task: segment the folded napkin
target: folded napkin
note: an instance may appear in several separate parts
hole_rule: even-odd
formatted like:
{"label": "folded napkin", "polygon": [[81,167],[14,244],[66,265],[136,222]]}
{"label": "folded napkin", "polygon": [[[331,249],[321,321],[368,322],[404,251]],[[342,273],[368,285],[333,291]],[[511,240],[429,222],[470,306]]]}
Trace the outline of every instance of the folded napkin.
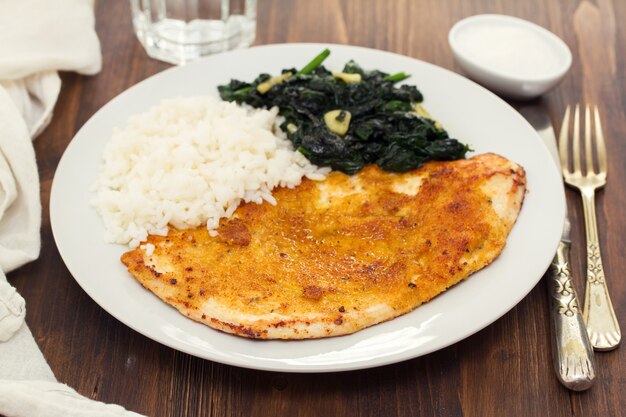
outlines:
{"label": "folded napkin", "polygon": [[[61,86],[58,70],[74,71],[84,74],[96,74],[101,68],[100,46],[94,28],[93,0],[0,0],[0,414],[8,417],[71,416],[140,416],[115,405],[108,405],[82,397],[66,385],[57,382],[24,321],[26,312],[25,301],[8,282],[5,274],[38,257],[40,248],[41,207],[38,173],[32,141],[49,123]],[[35,286],[37,277],[31,277]]]}

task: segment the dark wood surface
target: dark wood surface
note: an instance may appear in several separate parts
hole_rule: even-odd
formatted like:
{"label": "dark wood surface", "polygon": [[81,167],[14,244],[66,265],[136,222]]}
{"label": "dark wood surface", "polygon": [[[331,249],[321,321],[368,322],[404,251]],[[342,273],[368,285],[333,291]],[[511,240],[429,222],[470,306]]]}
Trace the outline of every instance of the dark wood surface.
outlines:
{"label": "dark wood surface", "polygon": [[[76,131],[106,102],[135,83],[170,66],[148,58],[132,32],[127,0],[99,0],[96,5],[97,31],[102,44],[103,70],[91,78],[70,73],[62,74],[63,86],[52,123],[35,143],[40,173],[43,210],[42,249],[39,259],[10,274],[9,280],[27,300],[27,322],[57,378],[91,398],[119,404],[134,411],[152,416],[622,416],[626,415],[626,350],[596,354],[598,379],[593,387],[584,393],[569,392],[558,383],[552,368],[549,339],[548,302],[543,281],[508,314],[478,333],[446,349],[405,362],[374,369],[332,374],[285,374],[242,369],[195,358],[163,346],[126,327],[103,310],[82,291],[62,262],[51,234],[48,207],[51,182],[60,157]],[[602,112],[609,153],[609,181],[597,198],[598,218],[605,266],[618,319],[626,327],[626,247],[623,234],[626,230],[626,121],[624,115],[626,92],[624,64],[626,45],[626,2],[619,0],[576,1],[534,0],[304,1],[259,0],[256,44],[291,42],[329,42],[364,46],[400,53],[458,71],[447,43],[447,33],[454,22],[466,16],[483,13],[502,13],[521,17],[547,27],[565,40],[573,52],[574,63],[565,81],[536,104],[545,106],[557,124],[567,104],[582,101],[598,102]],[[573,223],[573,266],[580,295],[583,290],[582,270],[584,266],[582,209],[577,193],[567,191]]]}

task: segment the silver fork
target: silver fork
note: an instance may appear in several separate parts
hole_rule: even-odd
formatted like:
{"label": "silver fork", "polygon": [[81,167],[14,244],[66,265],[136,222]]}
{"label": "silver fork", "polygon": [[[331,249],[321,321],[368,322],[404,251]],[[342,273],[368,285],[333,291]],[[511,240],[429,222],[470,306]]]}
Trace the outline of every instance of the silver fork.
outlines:
{"label": "silver fork", "polygon": [[[585,106],[584,117],[584,165],[581,149],[580,129],[581,125],[579,104],[575,106],[574,116],[571,155],[568,142],[570,118],[570,106],[566,109],[559,138],[559,145],[563,176],[566,183],[578,189],[582,196],[587,244],[587,276],[583,315],[590,341],[595,350],[612,350],[619,345],[621,337],[620,329],[613,308],[606,283],[600,252],[595,207],[595,190],[606,185],[607,169],[606,149],[597,106],[593,107],[594,130],[596,134],[592,134],[590,105]],[[594,167],[594,154],[597,162]]]}

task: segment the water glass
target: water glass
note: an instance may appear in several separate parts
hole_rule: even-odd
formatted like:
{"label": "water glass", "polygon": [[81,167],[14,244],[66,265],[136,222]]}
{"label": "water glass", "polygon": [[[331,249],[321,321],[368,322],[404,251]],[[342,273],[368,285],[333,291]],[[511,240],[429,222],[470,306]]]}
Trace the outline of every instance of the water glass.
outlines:
{"label": "water glass", "polygon": [[183,64],[205,56],[219,52],[250,46],[254,42],[256,31],[256,0],[130,0],[134,31],[150,57],[174,64]]}

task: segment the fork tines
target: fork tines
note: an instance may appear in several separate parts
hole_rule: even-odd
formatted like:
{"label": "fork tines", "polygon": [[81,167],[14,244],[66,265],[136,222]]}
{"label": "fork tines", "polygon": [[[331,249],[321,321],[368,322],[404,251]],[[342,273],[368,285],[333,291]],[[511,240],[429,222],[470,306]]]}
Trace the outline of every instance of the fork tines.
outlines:
{"label": "fork tines", "polygon": [[[607,164],[606,147],[597,105],[585,105],[584,114],[584,159],[581,154],[580,125],[580,105],[576,104],[574,111],[574,115],[572,141],[571,149],[572,157],[569,157],[570,147],[568,139],[569,135],[570,115],[571,106],[567,106],[563,120],[559,140],[560,157],[562,165],[563,173],[566,178],[572,176],[585,176],[589,174],[606,175],[607,169]],[[592,111],[593,113],[593,126],[596,134],[592,136]],[[593,138],[595,139],[595,147],[592,142]]]}

